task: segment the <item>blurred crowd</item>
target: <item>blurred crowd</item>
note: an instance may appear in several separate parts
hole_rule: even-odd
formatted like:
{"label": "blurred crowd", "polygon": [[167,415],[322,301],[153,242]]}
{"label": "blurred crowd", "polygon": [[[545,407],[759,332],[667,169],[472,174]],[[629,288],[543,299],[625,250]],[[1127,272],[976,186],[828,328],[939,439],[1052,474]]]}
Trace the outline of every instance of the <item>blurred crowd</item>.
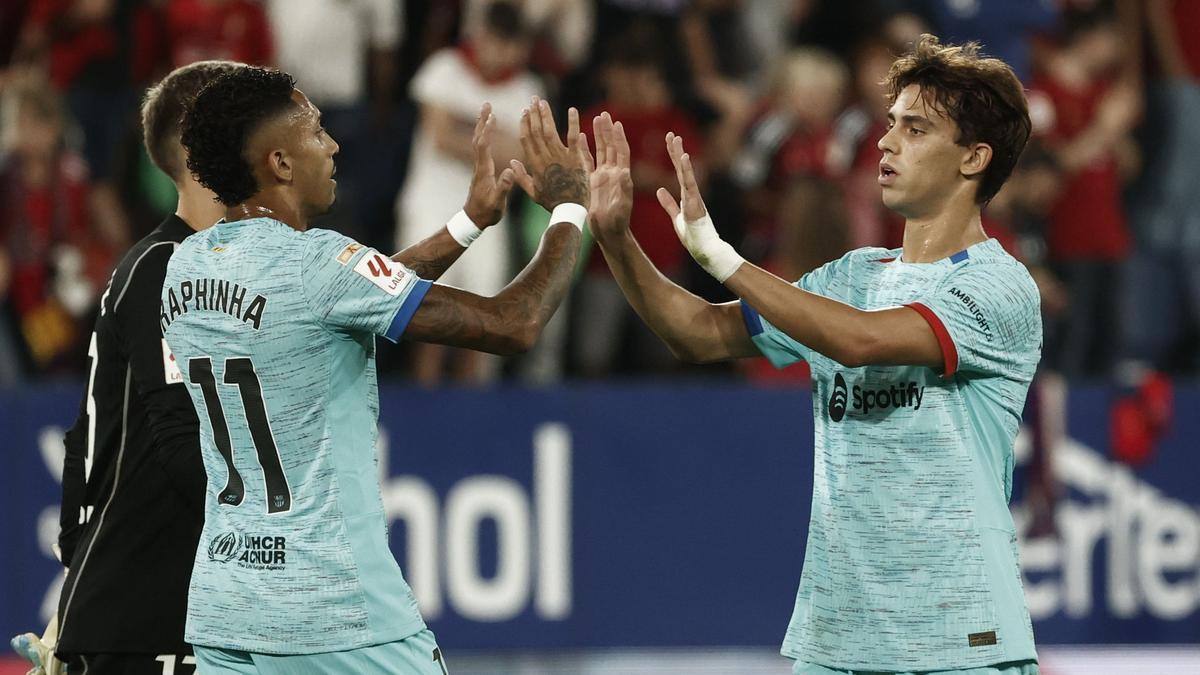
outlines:
{"label": "blurred crowd", "polygon": [[[900,246],[903,221],[883,208],[876,179],[886,108],[880,84],[894,56],[923,31],[953,42],[973,40],[1012,65],[1027,87],[1035,133],[1012,179],[984,211],[985,229],[1028,265],[1041,288],[1046,330],[1043,367],[1071,378],[1135,378],[1147,370],[1194,375],[1200,367],[1200,18],[1200,2],[1186,0],[413,0],[6,0],[0,11],[0,383],[59,375],[86,376],[89,328],[114,261],[174,208],[173,185],[146,158],[137,121],[141,93],[170,69],[201,59],[227,59],[282,67],[322,111],[325,126],[338,143],[339,204],[321,223],[382,250],[396,250],[435,232],[462,205],[470,178],[470,137],[479,105],[490,100],[498,120],[497,165],[521,154],[516,138],[519,110],[536,94],[591,115],[604,109],[623,122],[631,143],[635,191],[632,230],[661,271],[709,300],[731,299],[685,255],[653,193],[676,182],[662,139],[668,130],[682,135],[703,173],[705,199],[722,234],[752,261],[790,279],[861,245]],[[483,355],[417,344],[380,352],[380,370],[427,382],[525,381],[697,373],[762,380],[805,379],[804,365],[775,374],[763,360],[719,369],[678,363],[629,309],[598,251],[588,251],[572,295],[533,352],[506,363]],[[532,254],[549,215],[518,193],[501,225],[475,243],[443,281],[480,293],[497,292]]]}

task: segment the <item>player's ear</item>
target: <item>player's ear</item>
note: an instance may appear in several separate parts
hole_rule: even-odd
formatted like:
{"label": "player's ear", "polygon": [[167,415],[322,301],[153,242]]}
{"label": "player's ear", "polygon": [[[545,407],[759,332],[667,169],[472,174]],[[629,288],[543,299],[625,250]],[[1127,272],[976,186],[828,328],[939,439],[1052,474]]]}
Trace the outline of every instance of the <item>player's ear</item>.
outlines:
{"label": "player's ear", "polygon": [[268,166],[273,176],[278,180],[286,183],[292,181],[294,169],[292,159],[284,149],[277,148],[270,151],[268,158]]}
{"label": "player's ear", "polygon": [[960,167],[960,171],[965,177],[970,178],[983,173],[989,165],[994,151],[988,143],[975,143],[968,147],[967,151],[964,156]]}

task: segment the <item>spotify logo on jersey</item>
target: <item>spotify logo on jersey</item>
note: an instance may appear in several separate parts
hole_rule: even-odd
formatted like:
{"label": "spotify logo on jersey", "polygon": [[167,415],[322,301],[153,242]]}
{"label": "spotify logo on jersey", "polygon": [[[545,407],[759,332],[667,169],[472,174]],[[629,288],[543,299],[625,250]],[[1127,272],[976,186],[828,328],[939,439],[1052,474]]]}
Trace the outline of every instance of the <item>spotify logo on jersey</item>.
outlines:
{"label": "spotify logo on jersey", "polygon": [[835,372],[832,393],[828,403],[829,417],[834,422],[841,422],[848,412],[862,416],[868,416],[874,411],[879,414],[888,414],[892,411],[904,408],[910,408],[915,411],[921,408],[926,387],[915,381],[907,381],[888,384],[883,382],[880,388],[863,387],[857,384],[849,388],[842,374]]}
{"label": "spotify logo on jersey", "polygon": [[841,374],[835,374],[833,392],[829,401],[828,407],[831,420],[835,422],[840,422],[843,418],[846,411],[847,397],[847,386],[845,381]]}

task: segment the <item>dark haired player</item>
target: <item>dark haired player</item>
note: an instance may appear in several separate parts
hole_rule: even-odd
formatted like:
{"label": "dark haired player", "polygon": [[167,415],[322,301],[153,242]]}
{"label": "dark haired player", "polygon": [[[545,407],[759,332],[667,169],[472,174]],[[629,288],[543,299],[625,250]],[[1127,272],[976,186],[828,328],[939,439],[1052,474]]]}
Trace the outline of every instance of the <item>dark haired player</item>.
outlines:
{"label": "dark haired player", "polygon": [[[413,270],[334,232],[308,228],[310,219],[328,210],[335,198],[334,157],[339,147],[320,125],[320,114],[285,72],[250,67],[225,75],[204,89],[185,117],[182,138],[193,174],[226,205],[226,220],[186,240],[169,262],[158,317],[200,416],[201,453],[208,476],[204,529],[191,580],[186,633],[204,673],[442,673],[445,662],[388,547],[375,455],[378,397],[374,365],[375,336],[423,340],[506,354],[529,349],[565,294],[578,252],[588,197],[587,172],[591,160],[572,110],[568,146],[561,143],[547,104],[538,100],[523,114],[521,140],[529,172],[518,162],[501,174],[500,183],[520,182],[553,216],[538,253],[517,279],[488,299],[421,279]],[[446,236],[467,244],[479,231],[456,215]],[[475,144],[495,124],[488,115]],[[490,168],[490,155],[483,151],[475,161]]]}
{"label": "dark haired player", "polygon": [[1021,85],[1006,63],[979,56],[975,45],[945,46],[925,35],[911,53],[895,61],[887,80],[891,99],[879,178],[884,204],[907,218],[903,249],[857,249],[790,284],[744,261],[718,234],[708,215],[681,139],[669,134],[666,142],[680,181],[682,208],[664,188],[658,194],[685,246],[701,266],[742,299],[714,306],[674,285],[654,269],[629,232],[628,145],[621,127],[605,117],[596,119],[597,169],[593,176],[591,225],[617,280],[636,311],[682,359],[705,362],[765,354],[777,367],[805,359],[812,369],[815,429],[814,490],[806,555],[794,612],[782,649],[800,675],[873,672],[1029,675],[1038,672],[1032,630],[1021,587],[1014,526],[1009,511],[1014,442],[1026,393],[1039,359],[1042,336],[1037,289],[1027,271],[981,227],[980,212],[1010,174],[1029,136],[1030,122]]}

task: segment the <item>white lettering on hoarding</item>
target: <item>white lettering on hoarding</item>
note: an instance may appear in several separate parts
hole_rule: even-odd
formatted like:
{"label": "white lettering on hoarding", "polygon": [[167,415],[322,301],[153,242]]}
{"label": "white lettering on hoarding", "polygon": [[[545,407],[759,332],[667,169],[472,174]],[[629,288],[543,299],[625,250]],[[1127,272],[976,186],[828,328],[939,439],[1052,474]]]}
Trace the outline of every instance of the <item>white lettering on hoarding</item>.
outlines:
{"label": "white lettering on hoarding", "polygon": [[[571,441],[568,429],[562,424],[546,424],[536,429],[533,438],[533,469],[532,495],[512,477],[496,475],[468,476],[450,488],[443,507],[431,485],[417,476],[405,475],[384,481],[383,499],[389,521],[402,520],[406,529],[405,558],[400,564],[426,619],[437,619],[445,611],[446,601],[459,616],[479,621],[502,621],[516,617],[532,604],[538,618],[559,621],[568,617],[572,606],[571,515]],[[496,524],[496,574],[484,578],[479,543],[480,528],[487,519]]]}

